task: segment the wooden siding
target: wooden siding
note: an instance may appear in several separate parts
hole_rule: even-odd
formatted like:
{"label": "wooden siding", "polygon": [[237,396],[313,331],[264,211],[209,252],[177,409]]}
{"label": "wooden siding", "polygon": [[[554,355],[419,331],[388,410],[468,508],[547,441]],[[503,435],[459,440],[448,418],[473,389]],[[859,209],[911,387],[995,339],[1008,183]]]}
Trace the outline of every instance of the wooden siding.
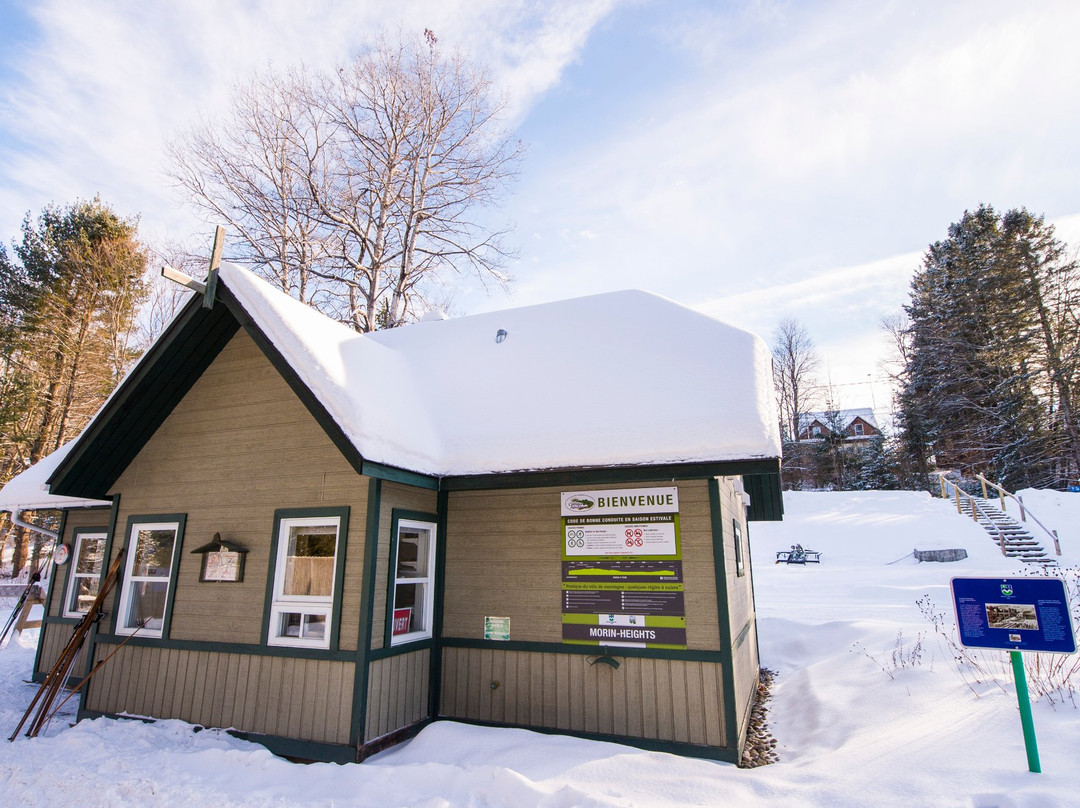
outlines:
{"label": "wooden siding", "polygon": [[416,488],[392,482],[383,482],[380,501],[379,528],[376,564],[376,586],[374,595],[372,617],[372,649],[382,649],[385,644],[385,626],[389,578],[389,557],[392,538],[391,534],[393,510],[398,509],[430,514],[436,517],[437,505],[437,492],[426,489]]}
{"label": "wooden siding", "polygon": [[429,717],[429,681],[431,652],[426,649],[373,661],[369,667],[367,714],[364,740],[370,741]]}
{"label": "wooden siding", "polygon": [[[444,616],[444,637],[483,639],[484,616],[510,616],[512,641],[562,642],[561,581],[562,534],[560,496],[561,487],[508,490],[453,491],[448,498]],[[694,480],[678,483],[688,647],[697,650],[721,650],[708,483]],[[619,484],[579,486],[593,490],[635,487]],[[636,487],[651,487],[662,483],[644,483]]]}
{"label": "wooden siding", "polygon": [[[43,676],[49,672],[56,663],[73,634],[74,624],[47,623],[42,625],[42,632],[39,639],[40,649],[39,666],[34,672]],[[85,675],[85,645],[80,651],[73,666],[70,670],[69,678],[80,679]]]}
{"label": "wooden siding", "polygon": [[[345,554],[345,579],[341,615],[340,648],[351,651],[357,647],[367,492],[366,480],[356,473],[248,335],[242,331],[235,335],[119,478],[114,491],[121,493],[118,533],[124,530],[130,515],[184,512],[187,520],[172,614],[170,638],[217,642],[258,644],[265,619],[264,602],[268,575],[272,575],[273,559],[269,558],[275,509],[350,506],[350,534],[339,546]],[[248,548],[242,583],[199,583],[201,557],[189,551],[206,543],[217,533]],[[127,538],[121,532],[113,546],[116,553]]]}
{"label": "wooden siding", "polygon": [[443,717],[721,747],[725,746],[723,687],[723,667],[717,663],[632,657],[621,658],[618,670],[604,664],[589,665],[587,655],[481,649],[447,648],[443,652],[441,711]]}
{"label": "wooden siding", "polygon": [[[180,719],[190,723],[310,741],[348,745],[352,707],[353,663],[172,649],[126,645],[95,676],[86,707],[92,711]],[[95,661],[102,659],[117,646],[101,643],[96,648]]]}

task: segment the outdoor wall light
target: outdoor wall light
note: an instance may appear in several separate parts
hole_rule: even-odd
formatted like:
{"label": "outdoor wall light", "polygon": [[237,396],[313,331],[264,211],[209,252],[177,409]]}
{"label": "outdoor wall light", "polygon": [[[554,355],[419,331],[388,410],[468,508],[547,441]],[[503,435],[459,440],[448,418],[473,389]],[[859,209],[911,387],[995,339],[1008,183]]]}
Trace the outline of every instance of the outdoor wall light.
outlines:
{"label": "outdoor wall light", "polygon": [[496,334],[495,340],[497,344],[501,344],[507,338],[508,334],[505,329],[499,329]]}

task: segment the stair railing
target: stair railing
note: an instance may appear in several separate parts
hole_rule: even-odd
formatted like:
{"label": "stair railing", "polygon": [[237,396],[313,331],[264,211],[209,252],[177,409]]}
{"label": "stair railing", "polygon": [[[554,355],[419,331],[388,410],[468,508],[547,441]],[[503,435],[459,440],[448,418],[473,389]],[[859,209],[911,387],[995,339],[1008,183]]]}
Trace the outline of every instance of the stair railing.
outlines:
{"label": "stair railing", "polygon": [[[980,514],[984,517],[984,525],[991,526],[997,534],[1000,548],[1003,556],[1007,556],[1004,531],[995,523],[980,505],[976,499],[951,481],[946,479],[945,474],[941,472],[935,472],[938,477],[941,488],[941,495],[943,499],[955,498],[957,513],[963,515],[961,496],[965,498],[971,509],[972,519],[978,523]],[[951,488],[952,494],[948,493]]]}
{"label": "stair railing", "polygon": [[981,482],[984,499],[988,498],[987,493],[988,487],[994,489],[998,494],[1001,510],[1005,512],[1005,497],[1010,498],[1016,502],[1020,513],[1021,521],[1026,522],[1028,517],[1053,540],[1056,554],[1061,555],[1060,543],[1057,531],[1046,528],[1024,504],[1022,498],[1012,493],[987,479],[980,473],[975,476]]}

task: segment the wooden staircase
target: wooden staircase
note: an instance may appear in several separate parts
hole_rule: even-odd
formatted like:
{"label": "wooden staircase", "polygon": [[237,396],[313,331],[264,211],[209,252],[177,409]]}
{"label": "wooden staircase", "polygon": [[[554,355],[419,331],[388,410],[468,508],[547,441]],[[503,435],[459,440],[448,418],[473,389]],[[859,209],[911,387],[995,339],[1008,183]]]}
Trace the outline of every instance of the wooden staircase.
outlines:
{"label": "wooden staircase", "polygon": [[996,502],[975,496],[961,498],[960,509],[962,513],[975,519],[1001,548],[1005,556],[1018,559],[1026,563],[1047,566],[1057,566],[1057,560],[1051,556],[1041,542],[1037,539],[1022,525],[1005,512],[999,509]]}

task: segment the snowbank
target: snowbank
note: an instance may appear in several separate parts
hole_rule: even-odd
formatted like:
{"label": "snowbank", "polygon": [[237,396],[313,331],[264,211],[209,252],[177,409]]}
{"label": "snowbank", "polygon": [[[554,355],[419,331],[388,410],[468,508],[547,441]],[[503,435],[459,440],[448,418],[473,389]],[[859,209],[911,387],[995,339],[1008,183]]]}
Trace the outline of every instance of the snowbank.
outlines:
{"label": "snowbank", "polygon": [[[61,717],[33,742],[22,738],[0,750],[0,806],[119,806],[350,806],[440,808],[451,806],[709,806],[774,807],[937,806],[963,808],[1064,808],[1078,804],[1080,769],[1075,765],[1080,711],[1070,704],[1036,702],[1034,710],[1043,774],[1028,773],[1016,699],[1008,678],[975,682],[961,678],[916,601],[927,598],[949,614],[948,583],[952,576],[1013,575],[1017,564],[1002,557],[989,536],[942,501],[912,492],[788,493],[784,523],[753,524],[751,539],[763,663],[778,673],[769,715],[781,762],[753,770],[565,737],[442,722],[430,726],[414,740],[360,765],[294,765],[217,730],[196,731],[182,722],[85,721],[70,729]],[[24,681],[34,658],[26,637],[0,651],[0,726],[8,735],[34,692]],[[796,543],[823,552],[823,564],[800,567],[774,564],[775,552]],[[965,547],[970,558],[950,564],[916,562],[910,551],[935,547]],[[1055,506],[1064,517],[1072,512],[1072,499]]]}

